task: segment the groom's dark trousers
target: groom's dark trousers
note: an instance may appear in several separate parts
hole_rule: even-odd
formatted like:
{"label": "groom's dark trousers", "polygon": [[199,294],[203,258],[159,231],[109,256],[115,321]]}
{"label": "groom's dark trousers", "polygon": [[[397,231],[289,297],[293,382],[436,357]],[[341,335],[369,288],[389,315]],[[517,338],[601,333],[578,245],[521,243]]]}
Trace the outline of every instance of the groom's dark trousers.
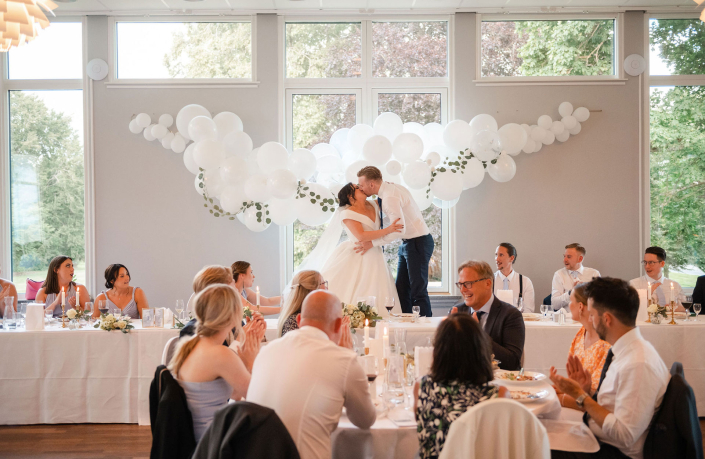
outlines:
{"label": "groom's dark trousers", "polygon": [[398,252],[398,268],[396,286],[400,301],[402,313],[411,313],[414,305],[420,306],[420,316],[432,317],[432,312],[428,290],[428,274],[429,262],[434,249],[434,242],[431,234],[403,240]]}

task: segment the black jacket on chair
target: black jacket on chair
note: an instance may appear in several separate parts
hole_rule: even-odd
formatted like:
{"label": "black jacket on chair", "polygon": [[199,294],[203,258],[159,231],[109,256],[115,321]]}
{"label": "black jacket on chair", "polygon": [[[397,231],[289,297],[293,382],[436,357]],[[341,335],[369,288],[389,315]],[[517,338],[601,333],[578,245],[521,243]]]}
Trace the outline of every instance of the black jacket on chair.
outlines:
{"label": "black jacket on chair", "polygon": [[[705,275],[697,278],[696,285],[694,289],[692,294],[693,300],[693,304],[701,304],[701,307],[705,299]],[[705,311],[702,312],[705,313]]]}
{"label": "black jacket on chair", "polygon": [[694,393],[685,379],[681,362],[675,362],[671,369],[671,378],[664,396],[661,406],[655,415],[649,430],[644,447],[644,459],[678,458],[687,459],[703,459],[703,444]]}
{"label": "black jacket on chair", "polygon": [[192,459],[246,459],[250,458],[255,459],[299,459],[299,454],[296,446],[287,429],[273,410],[253,403],[243,401],[230,404],[216,412],[214,419],[199,442]]}
{"label": "black jacket on chair", "polygon": [[[525,327],[522,314],[517,308],[500,300],[495,296],[484,328],[486,333],[491,337],[492,351],[496,359],[500,361],[500,368],[507,370],[520,370],[525,339]],[[470,308],[463,303],[456,305],[459,313],[470,313]]]}
{"label": "black jacket on chair", "polygon": [[153,380],[151,384],[149,397],[151,429],[153,438],[150,459],[190,459],[196,447],[192,416],[188,407],[186,396],[182,388],[164,365],[160,365],[157,369]]}

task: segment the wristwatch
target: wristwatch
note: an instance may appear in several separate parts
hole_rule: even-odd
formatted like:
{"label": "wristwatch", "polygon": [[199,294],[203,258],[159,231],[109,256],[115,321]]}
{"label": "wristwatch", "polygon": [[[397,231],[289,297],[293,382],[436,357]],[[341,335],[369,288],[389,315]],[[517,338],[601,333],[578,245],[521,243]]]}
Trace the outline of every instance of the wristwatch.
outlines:
{"label": "wristwatch", "polygon": [[575,399],[577,406],[581,409],[583,409],[585,399],[589,396],[585,393],[583,393]]}

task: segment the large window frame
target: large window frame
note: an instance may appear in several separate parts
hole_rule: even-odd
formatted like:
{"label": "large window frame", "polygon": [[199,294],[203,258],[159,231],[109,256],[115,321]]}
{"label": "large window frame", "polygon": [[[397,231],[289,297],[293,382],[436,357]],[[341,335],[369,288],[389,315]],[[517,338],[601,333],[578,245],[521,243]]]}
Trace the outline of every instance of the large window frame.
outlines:
{"label": "large window frame", "polygon": [[[9,103],[10,91],[73,90],[81,90],[83,97],[83,139],[84,161],[84,224],[86,267],[86,286],[90,292],[95,292],[95,242],[94,219],[94,176],[93,172],[94,156],[92,133],[92,81],[86,76],[85,67],[87,52],[87,22],[85,17],[62,16],[52,19],[51,23],[64,22],[80,23],[82,28],[82,78],[72,79],[9,79],[8,70],[8,53],[3,53],[0,57],[0,139],[0,211],[0,261],[3,267],[3,277],[12,276],[12,252],[10,160],[10,108]],[[19,299],[24,300],[24,294],[19,294]]]}
{"label": "large window frame", "polygon": [[[378,94],[383,93],[441,93],[441,123],[445,124],[454,117],[453,101],[451,94],[454,70],[454,17],[447,15],[415,15],[413,16],[348,16],[344,17],[311,16],[280,16],[278,25],[279,41],[280,134],[282,141],[290,150],[293,146],[292,96],[296,94],[356,94],[356,123],[372,124],[377,115],[378,105]],[[335,22],[346,23],[359,22],[361,26],[362,59],[361,66],[361,76],[354,78],[286,78],[285,45],[285,31],[286,23],[328,23]],[[424,21],[446,21],[448,25],[447,72],[446,77],[373,77],[372,72],[373,46],[372,35],[372,24],[378,22],[422,22]],[[450,294],[454,287],[451,278],[455,264],[455,249],[454,238],[455,208],[442,210],[442,282],[440,287],[429,287],[429,294]],[[293,262],[294,237],[293,224],[280,228],[280,274],[282,288],[291,280],[293,273]]]}

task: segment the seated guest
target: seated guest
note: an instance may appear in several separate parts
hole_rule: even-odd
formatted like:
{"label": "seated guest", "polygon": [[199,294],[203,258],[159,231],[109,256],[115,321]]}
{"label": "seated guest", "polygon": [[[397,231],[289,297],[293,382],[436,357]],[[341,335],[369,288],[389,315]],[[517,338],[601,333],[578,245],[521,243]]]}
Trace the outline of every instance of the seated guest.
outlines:
{"label": "seated guest", "polygon": [[265,315],[280,314],[280,309],[281,297],[267,297],[260,295],[260,306],[256,307],[256,292],[252,288],[255,277],[251,266],[249,262],[241,261],[236,261],[231,267],[236,289],[249,304],[251,309]]}
{"label": "seated guest", "polygon": [[471,260],[464,263],[458,269],[459,278],[456,284],[465,300],[463,304],[453,307],[452,312],[469,312],[479,323],[491,340],[492,352],[500,362],[500,368],[510,370],[520,370],[525,338],[525,327],[522,315],[515,307],[496,298],[492,293],[493,273],[487,262]]}
{"label": "seated guest", "polygon": [[[121,315],[129,316],[133,319],[140,319],[142,315],[142,310],[149,307],[146,297],[142,289],[130,286],[131,277],[128,268],[121,264],[111,264],[105,271],[105,285],[108,290],[98,295],[95,301],[106,301],[106,307],[111,306],[117,307],[122,311]],[[94,312],[93,317],[98,317],[100,313],[97,307]]]}
{"label": "seated guest", "polygon": [[569,304],[571,291],[578,283],[591,281],[593,278],[600,277],[599,271],[582,265],[586,252],[585,248],[577,243],[573,243],[566,246],[563,257],[564,267],[554,273],[552,284],[551,303],[556,310]]}
{"label": "seated guest", "polygon": [[505,387],[488,384],[494,379],[490,344],[478,323],[466,314],[452,314],[440,324],[435,334],[433,353],[433,361],[429,375],[424,376],[414,385],[414,408],[418,425],[417,429],[420,446],[420,457],[424,459],[439,457],[452,422],[478,403],[498,396],[509,397],[509,392]]}
{"label": "seated guest", "polygon": [[[670,305],[671,294],[674,294],[674,299],[678,304],[678,299],[682,289],[679,283],[665,277],[663,273],[667,255],[665,250],[656,246],[646,248],[642,263],[645,271],[645,275],[631,280],[629,284],[636,289],[647,290],[650,282],[651,290],[648,294],[652,297],[653,301],[662,306]],[[684,310],[681,306],[677,309]]]}
{"label": "seated guest", "polygon": [[652,344],[643,339],[635,323],[639,307],[638,292],[625,281],[612,278],[598,278],[589,283],[586,289],[590,319],[600,338],[612,345],[606,359],[605,366],[595,394],[591,398],[592,374],[582,367],[579,360],[575,359],[568,378],[558,375],[555,368],[551,368],[550,377],[558,389],[574,399],[578,408],[586,413],[584,419],[599,441],[601,449],[595,453],[579,453],[552,451],[552,458],[642,458],[644,446],[651,420],[662,402],[670,377],[669,371]]}
{"label": "seated guest", "polygon": [[253,327],[246,331],[247,339],[238,353],[221,345],[233,328],[239,328],[242,318],[242,307],[239,295],[230,286],[217,284],[206,288],[196,296],[195,311],[197,322],[195,336],[186,340],[181,340],[168,368],[184,390],[193,420],[195,439],[199,440],[212,421],[216,411],[226,405],[228,399],[241,400],[247,392],[250,382],[253,363],[259,351],[258,329]]}
{"label": "seated guest", "polygon": [[[580,322],[582,326],[573,340],[568,354],[578,360],[584,369],[591,374],[592,383],[590,394],[595,393],[599,380],[610,346],[606,341],[602,341],[591,323],[587,308],[587,298],[586,291],[587,283],[581,283],[574,288],[571,294],[570,310],[573,320]],[[559,394],[560,405],[576,409],[575,401],[570,397],[563,394]]]}
{"label": "seated guest", "polygon": [[341,301],[333,294],[326,291],[314,291],[305,298],[299,318],[299,329],[288,333],[283,337],[267,344],[261,351],[255,363],[247,396],[248,401],[273,409],[287,428],[297,446],[301,459],[331,459],[331,433],[335,430],[344,406],[350,422],[362,429],[367,429],[375,422],[376,412],[368,391],[367,377],[353,350],[349,320],[342,317]]}
{"label": "seated guest", "polygon": [[[17,306],[18,296],[16,288],[13,283],[8,280],[0,278],[0,317],[3,317],[5,304],[4,299],[8,297],[13,297],[13,307],[16,312]],[[0,267],[0,275],[2,274],[2,270]]]}
{"label": "seated guest", "polygon": [[513,264],[516,262],[517,254],[516,248],[510,243],[502,242],[497,248],[495,254],[495,259],[498,270],[494,273],[494,291],[496,295],[498,290],[511,290],[513,294],[513,305],[519,307],[519,298],[523,299],[523,312],[534,312],[535,308],[535,303],[534,290],[532,282],[529,278],[518,273],[513,270]]}
{"label": "seated guest", "polygon": [[297,317],[301,310],[301,306],[304,300],[309,293],[315,290],[322,289],[327,290],[327,282],[324,281],[321,275],[318,271],[310,270],[305,270],[295,274],[292,280],[291,290],[288,294],[283,311],[279,318],[278,325],[278,337],[282,337],[288,332],[298,329]]}
{"label": "seated guest", "polygon": [[705,275],[697,278],[696,285],[694,289],[692,294],[693,300],[693,304],[702,304],[705,299]]}
{"label": "seated guest", "polygon": [[52,310],[54,317],[59,317],[63,314],[61,306],[62,300],[61,296],[62,288],[65,293],[65,311],[72,308],[76,309],[77,304],[76,295],[77,288],[79,290],[78,307],[82,308],[86,301],[90,301],[90,296],[85,286],[73,282],[74,271],[74,267],[72,258],[65,256],[57,256],[51,260],[45,280],[37,294],[35,301],[38,303],[45,303],[45,310]]}

